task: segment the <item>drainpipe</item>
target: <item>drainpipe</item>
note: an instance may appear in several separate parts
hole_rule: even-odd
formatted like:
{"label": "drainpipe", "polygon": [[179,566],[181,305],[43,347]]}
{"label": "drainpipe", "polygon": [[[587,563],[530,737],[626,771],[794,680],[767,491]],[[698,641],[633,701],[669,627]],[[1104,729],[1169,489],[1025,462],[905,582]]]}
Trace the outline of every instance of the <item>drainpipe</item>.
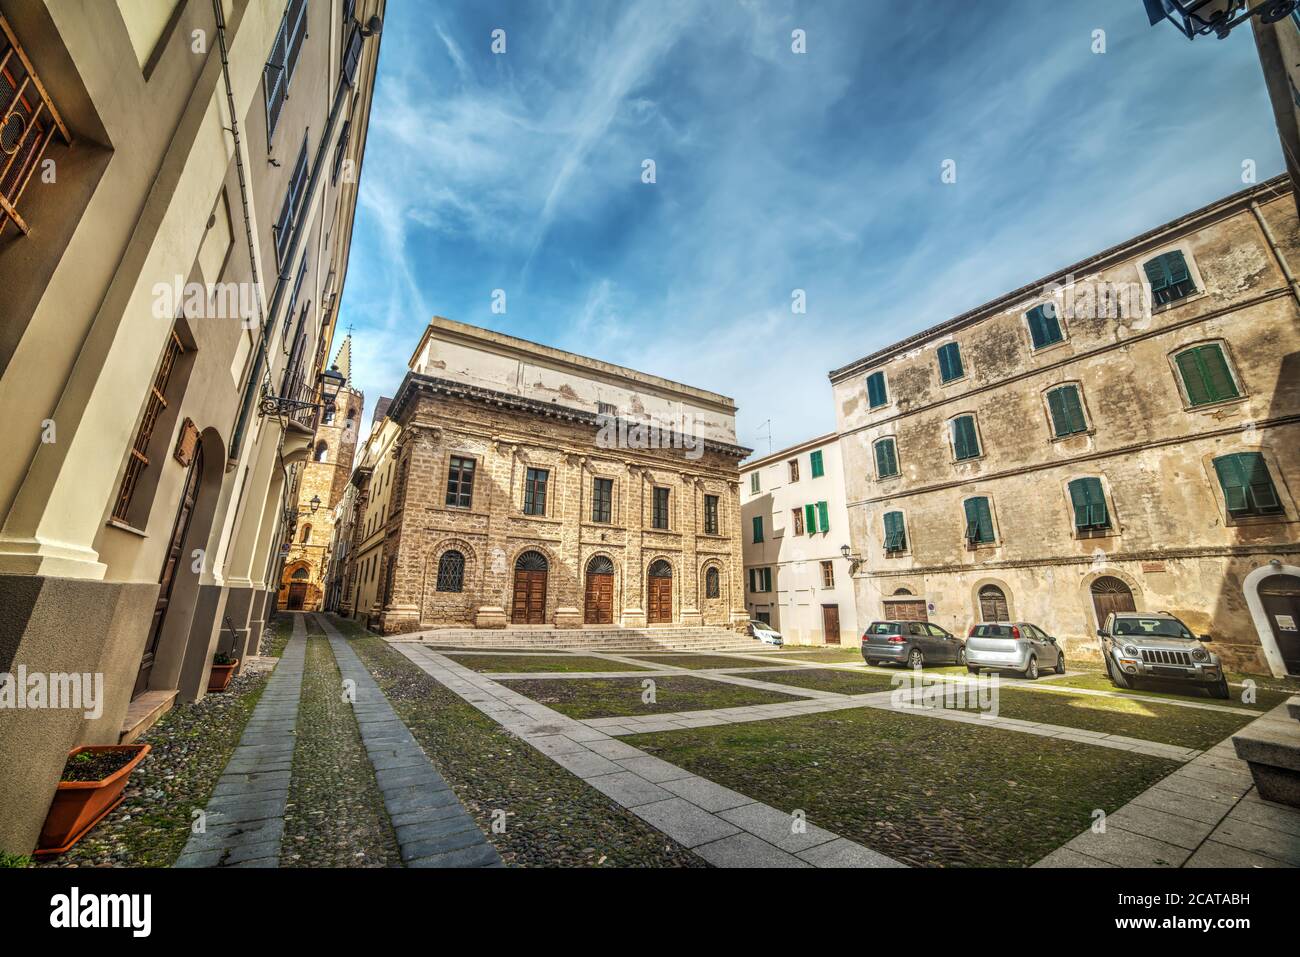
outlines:
{"label": "drainpipe", "polygon": [[[290,286],[292,270],[278,272],[269,308],[265,313],[260,334],[261,340],[253,372],[248,380],[232,435],[228,456],[230,461],[238,461],[248,420],[263,371],[263,361],[267,355],[265,345],[273,332],[274,319]],[[314,201],[320,184],[338,119],[351,88],[341,74],[338,85],[311,168],[305,195],[301,202],[303,210],[309,209]],[[295,226],[288,250],[282,261],[282,267],[290,266],[295,262],[306,231]],[[266,376],[270,375],[270,361],[266,361]],[[215,6],[219,6],[220,0],[213,0]]]}
{"label": "drainpipe", "polygon": [[1297,303],[1300,304],[1300,281],[1293,272],[1286,259],[1270,227],[1262,214],[1261,209],[1257,200],[1252,200],[1250,207],[1263,234],[1269,246],[1275,257]]}

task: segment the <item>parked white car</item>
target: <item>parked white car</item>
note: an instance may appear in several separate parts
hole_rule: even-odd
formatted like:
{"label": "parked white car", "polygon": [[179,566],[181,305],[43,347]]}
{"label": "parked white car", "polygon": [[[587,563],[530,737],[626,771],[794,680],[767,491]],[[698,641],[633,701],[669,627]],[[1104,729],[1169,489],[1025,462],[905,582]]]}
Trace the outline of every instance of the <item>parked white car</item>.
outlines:
{"label": "parked white car", "polygon": [[1055,639],[1030,622],[993,622],[973,625],[966,641],[966,660],[969,673],[977,673],[982,670],[1015,671],[1030,681],[1038,678],[1041,669],[1052,669],[1058,674],[1064,674],[1066,669],[1064,655]]}
{"label": "parked white car", "polygon": [[753,637],[765,643],[777,646],[783,646],[783,636],[769,624],[755,620],[750,620],[748,624],[748,633]]}

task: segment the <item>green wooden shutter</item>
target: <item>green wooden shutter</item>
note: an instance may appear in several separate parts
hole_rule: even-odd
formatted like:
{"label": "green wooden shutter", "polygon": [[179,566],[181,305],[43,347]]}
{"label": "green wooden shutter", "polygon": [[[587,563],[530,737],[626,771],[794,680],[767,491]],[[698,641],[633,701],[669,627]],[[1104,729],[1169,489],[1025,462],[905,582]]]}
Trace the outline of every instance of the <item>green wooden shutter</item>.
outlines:
{"label": "green wooden shutter", "polygon": [[1218,344],[1208,344],[1184,351],[1177,356],[1176,363],[1183,380],[1189,403],[1194,406],[1235,398],[1240,395],[1232,376],[1222,349]]}
{"label": "green wooden shutter", "polygon": [[1086,423],[1077,387],[1073,386],[1063,386],[1048,393],[1049,405],[1056,437],[1061,437],[1086,431]]}
{"label": "green wooden shutter", "polygon": [[748,576],[749,592],[756,592],[755,583],[755,569],[748,569]]}
{"label": "green wooden shutter", "polygon": [[814,478],[824,476],[823,456],[822,451],[818,450],[810,453],[811,476]]}
{"label": "green wooden shutter", "polygon": [[954,342],[943,345],[938,351],[938,356],[941,379],[943,383],[962,377],[964,371],[963,364],[961,359],[959,345]]}
{"label": "green wooden shutter", "polygon": [[1100,479],[1092,477],[1075,480],[1068,484],[1076,528],[1081,530],[1106,528],[1110,525],[1107,507]]}
{"label": "green wooden shutter", "polygon": [[876,372],[868,377],[867,382],[869,402],[869,408],[875,408],[885,405],[888,401],[884,372]]}
{"label": "green wooden shutter", "polygon": [[1166,269],[1163,257],[1158,257],[1144,263],[1144,270],[1154,293],[1161,291],[1171,282]]}
{"label": "green wooden shutter", "polygon": [[764,541],[763,532],[763,523],[762,516],[754,516],[752,520],[753,532],[753,543],[760,543]]}
{"label": "green wooden shutter", "polygon": [[1043,304],[1033,308],[1027,315],[1033,348],[1038,349],[1062,340],[1060,324],[1053,305],[1049,313],[1048,304]]}
{"label": "green wooden shutter", "polygon": [[814,505],[809,504],[805,506],[805,529],[808,535],[812,535],[816,530],[816,518]]}
{"label": "green wooden shutter", "polygon": [[817,503],[817,510],[819,521],[819,530],[823,533],[829,532],[828,505],[827,501],[821,501]]}
{"label": "green wooden shutter", "polygon": [[1281,511],[1281,504],[1266,464],[1261,453],[1236,453],[1215,459],[1214,463],[1225,497],[1225,501],[1230,512],[1242,514],[1269,514]]}
{"label": "green wooden shutter", "polygon": [[965,500],[964,507],[967,524],[966,531],[966,538],[968,542],[977,543],[988,543],[994,541],[993,526],[987,497],[977,497]]}
{"label": "green wooden shutter", "polygon": [[884,478],[896,475],[898,471],[895,440],[891,438],[886,438],[878,442],[875,448],[877,471],[878,478]]}
{"label": "green wooden shutter", "polygon": [[1227,507],[1230,512],[1247,512],[1250,506],[1246,479],[1241,470],[1237,455],[1229,455],[1214,459],[1214,465],[1224,494]]}
{"label": "green wooden shutter", "polygon": [[890,512],[884,514],[885,542],[886,551],[900,551],[906,549],[906,542],[902,512]]}
{"label": "green wooden shutter", "polygon": [[766,567],[762,569],[763,591],[770,593],[772,589],[771,578],[771,567]]}
{"label": "green wooden shutter", "polygon": [[973,416],[963,416],[953,420],[952,426],[953,432],[955,458],[960,459],[974,458],[980,454]]}

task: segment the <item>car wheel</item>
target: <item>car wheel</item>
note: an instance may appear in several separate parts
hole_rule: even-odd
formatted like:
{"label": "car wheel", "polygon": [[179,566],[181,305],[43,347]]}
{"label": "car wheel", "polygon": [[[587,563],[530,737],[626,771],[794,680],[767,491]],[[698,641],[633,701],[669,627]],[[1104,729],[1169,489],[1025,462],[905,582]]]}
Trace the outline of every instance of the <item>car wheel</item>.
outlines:
{"label": "car wheel", "polygon": [[1037,658],[1032,655],[1022,676],[1027,680],[1034,681],[1039,677]]}
{"label": "car wheel", "polygon": [[968,664],[967,669],[970,674],[977,675],[981,672],[978,666]]}
{"label": "car wheel", "polygon": [[958,649],[955,660],[955,664],[959,667],[966,664],[966,653],[963,646]]}
{"label": "car wheel", "polygon": [[1228,700],[1230,697],[1230,690],[1225,678],[1220,678],[1219,682],[1209,687],[1209,691],[1212,697],[1222,700]]}
{"label": "car wheel", "polygon": [[867,665],[873,667],[878,667],[880,664],[879,660],[873,659],[867,659],[866,662]]}
{"label": "car wheel", "polygon": [[1108,676],[1111,682],[1115,687],[1123,689],[1130,689],[1132,685],[1131,681],[1124,675],[1111,659],[1108,653],[1103,652]]}
{"label": "car wheel", "polygon": [[924,655],[920,649],[913,647],[908,655],[907,662],[908,667],[914,669],[921,669],[924,665]]}
{"label": "car wheel", "polygon": [[1066,663],[1063,654],[1058,654],[1058,660],[1055,669],[1055,674],[1062,675],[1066,673]]}

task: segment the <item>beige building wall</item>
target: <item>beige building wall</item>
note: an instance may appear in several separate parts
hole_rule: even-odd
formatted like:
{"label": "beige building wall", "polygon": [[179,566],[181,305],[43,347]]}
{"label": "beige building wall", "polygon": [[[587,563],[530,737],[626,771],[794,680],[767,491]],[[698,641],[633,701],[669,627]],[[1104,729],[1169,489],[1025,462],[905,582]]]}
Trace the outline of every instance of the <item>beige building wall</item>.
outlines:
{"label": "beige building wall", "polygon": [[[1033,621],[1063,640],[1070,655],[1096,655],[1097,589],[1126,588],[1139,610],[1168,610],[1215,639],[1215,648],[1232,669],[1282,673],[1277,641],[1252,613],[1261,574],[1298,565],[1300,443],[1300,288],[1295,282],[1300,246],[1295,204],[1285,179],[1280,178],[1226,199],[831,373],[843,450],[853,548],[864,560],[855,578],[862,617],[890,616],[889,600],[923,602],[931,620],[961,635],[985,613],[978,596],[986,586],[1002,591],[1012,618]],[[1065,309],[1065,295],[1082,296],[1102,282],[1122,290],[1144,285],[1143,263],[1171,249],[1184,253],[1196,292],[1135,318],[1092,317],[1083,298],[1073,319]],[[1276,515],[1238,518],[1228,513],[1213,459],[1235,452],[1260,452],[1283,505]],[[1175,357],[1181,348],[1218,342],[1227,354],[1240,397],[1193,407],[1177,373]],[[1103,532],[1076,531],[1068,484],[1081,476],[1100,479],[1112,524]],[[1064,438],[1055,437],[1047,392],[1071,382],[1080,390],[1087,429]],[[1065,340],[1034,351],[1026,311],[1050,299],[1061,308]],[[989,544],[967,545],[964,502],[979,495],[989,499],[995,538]],[[960,415],[974,415],[981,449],[978,457],[956,462],[950,423]],[[952,341],[959,346],[966,374],[941,385],[936,350]],[[884,437],[896,441],[900,475],[879,478],[872,449]],[[885,552],[884,513],[903,514],[907,548]],[[888,403],[870,409],[865,379],[878,371],[886,376]]]}
{"label": "beige building wall", "polygon": [[[21,854],[31,851],[69,747],[114,742],[175,702],[203,696],[214,650],[254,653],[278,572],[278,547],[285,531],[285,463],[305,458],[316,426],[312,414],[259,416],[260,390],[282,395],[295,342],[301,357],[295,397],[310,401],[335,323],[356,199],[356,176],[331,176],[336,155],[360,168],[379,41],[363,39],[338,2],[178,0],[165,20],[135,3],[0,0],[4,46],[16,42],[62,124],[43,153],[55,176],[34,175],[15,203],[27,231],[7,221],[0,243],[0,405],[13,425],[0,481],[0,671],[103,673],[106,689],[103,715],[93,722],[70,710],[0,712],[0,848]],[[303,37],[274,137],[268,136],[268,66],[282,22],[302,9]],[[276,227],[304,139],[308,146],[303,198],[277,258]],[[341,81],[345,42],[356,33],[360,58],[353,87]],[[362,0],[356,15],[383,14],[383,0]]]}
{"label": "beige building wall", "polygon": [[[742,464],[740,489],[747,611],[753,619],[765,619],[779,631],[787,644],[860,644],[862,628],[857,614],[855,586],[841,548],[850,542],[846,492],[839,436],[832,433]],[[755,542],[754,519],[762,519],[763,541]],[[814,475],[813,454],[820,453],[822,475]],[[827,510],[824,525],[819,506],[823,502]],[[811,526],[807,506],[814,506]],[[764,590],[770,577],[771,591]]]}
{"label": "beige building wall", "polygon": [[[442,626],[499,627],[522,622],[516,566],[527,552],[543,556],[546,583],[534,594],[535,616],[525,623],[560,627],[731,626],[744,620],[736,462],[749,452],[734,445],[734,402],[721,395],[460,323],[435,317],[415,351],[408,373],[362,459],[365,493],[358,519],[355,615],[387,633]],[[650,416],[655,424],[695,427],[687,447],[643,447],[631,432],[620,436],[615,422],[634,428]],[[447,505],[448,477],[453,457],[474,461],[473,493],[465,507]],[[547,501],[538,515],[525,512],[528,469],[547,471]],[[439,588],[439,567],[450,550],[461,556],[465,565],[460,589]],[[593,591],[592,569],[609,563],[613,577],[603,606]],[[612,483],[608,521],[593,506],[597,479]],[[666,496],[666,528],[655,527],[655,488]],[[670,569],[670,585],[649,582],[651,567]],[[706,517],[717,503],[716,528]]]}

